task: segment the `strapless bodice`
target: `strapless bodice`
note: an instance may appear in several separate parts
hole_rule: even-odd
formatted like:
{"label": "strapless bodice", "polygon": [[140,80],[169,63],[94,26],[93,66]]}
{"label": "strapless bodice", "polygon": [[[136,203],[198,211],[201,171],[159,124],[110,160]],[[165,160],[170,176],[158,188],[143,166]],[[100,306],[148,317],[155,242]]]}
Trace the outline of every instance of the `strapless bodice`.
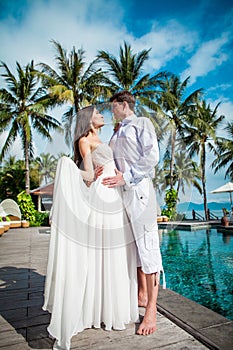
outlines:
{"label": "strapless bodice", "polygon": [[98,165],[104,165],[104,171],[110,170],[114,170],[115,168],[115,163],[113,158],[113,154],[112,150],[109,145],[105,143],[102,143],[98,145],[94,151],[92,151],[92,160],[95,167]]}

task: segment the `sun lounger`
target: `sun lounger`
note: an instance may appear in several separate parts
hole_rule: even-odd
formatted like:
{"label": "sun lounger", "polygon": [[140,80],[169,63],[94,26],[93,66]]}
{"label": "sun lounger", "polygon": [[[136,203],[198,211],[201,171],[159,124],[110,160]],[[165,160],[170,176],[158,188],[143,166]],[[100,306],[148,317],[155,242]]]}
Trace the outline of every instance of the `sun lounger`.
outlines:
{"label": "sun lounger", "polygon": [[5,231],[4,226],[0,224],[0,236],[2,236],[3,235]]}
{"label": "sun lounger", "polygon": [[10,221],[8,223],[10,224],[10,228],[29,227],[29,222],[28,222],[24,220],[22,222],[21,217],[21,213],[20,209],[18,205],[14,200],[10,199],[4,199],[0,204],[0,216],[8,216],[10,219]]}
{"label": "sun lounger", "polygon": [[168,222],[169,220],[170,219],[166,216],[157,216],[157,222]]}

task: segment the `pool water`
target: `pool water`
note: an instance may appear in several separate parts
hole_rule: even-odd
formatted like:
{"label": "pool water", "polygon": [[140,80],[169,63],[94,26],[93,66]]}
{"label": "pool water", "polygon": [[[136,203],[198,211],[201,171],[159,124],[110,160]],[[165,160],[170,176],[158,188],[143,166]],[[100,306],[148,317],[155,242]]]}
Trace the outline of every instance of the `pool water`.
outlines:
{"label": "pool water", "polygon": [[167,288],[168,288],[232,320],[233,320],[233,235],[228,235],[217,232],[217,229],[205,229],[197,231],[167,230],[159,230],[161,242],[161,251],[163,259],[163,264],[166,276]]}

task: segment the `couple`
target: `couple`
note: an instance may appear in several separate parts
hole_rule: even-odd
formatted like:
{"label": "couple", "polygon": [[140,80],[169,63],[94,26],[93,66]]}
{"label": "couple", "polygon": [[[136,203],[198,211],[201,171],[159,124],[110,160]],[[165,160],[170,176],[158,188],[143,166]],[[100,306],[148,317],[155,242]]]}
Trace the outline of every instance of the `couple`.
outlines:
{"label": "couple", "polygon": [[146,307],[145,316],[136,333],[147,336],[156,330],[156,309],[160,272],[163,272],[156,218],[156,203],[155,192],[151,180],[154,175],[154,168],[158,161],[158,147],[153,125],[148,118],[137,118],[134,113],[135,97],[127,91],[122,91],[112,96],[110,100],[115,120],[121,125],[111,138],[109,145],[102,143],[98,136],[98,131],[104,124],[103,116],[92,106],[85,108],[78,113],[74,139],[74,154],[75,162],[65,156],[60,159],[57,168],[54,190],[53,206],[51,216],[51,234],[45,292],[44,310],[51,312],[51,320],[48,329],[50,335],[56,339],[53,349],[69,349],[71,337],[87,328],[100,328],[103,323],[106,330],[123,330],[126,324],[138,321],[138,305]]}

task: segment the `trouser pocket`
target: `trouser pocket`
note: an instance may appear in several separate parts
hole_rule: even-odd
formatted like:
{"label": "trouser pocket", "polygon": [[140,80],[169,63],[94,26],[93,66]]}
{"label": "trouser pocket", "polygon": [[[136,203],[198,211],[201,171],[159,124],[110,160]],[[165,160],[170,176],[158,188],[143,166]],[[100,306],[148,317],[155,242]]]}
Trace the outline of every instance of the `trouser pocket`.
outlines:
{"label": "trouser pocket", "polygon": [[157,225],[158,224],[154,223],[152,224],[145,224],[144,227],[144,235],[145,247],[148,251],[149,250],[155,249],[159,247]]}

